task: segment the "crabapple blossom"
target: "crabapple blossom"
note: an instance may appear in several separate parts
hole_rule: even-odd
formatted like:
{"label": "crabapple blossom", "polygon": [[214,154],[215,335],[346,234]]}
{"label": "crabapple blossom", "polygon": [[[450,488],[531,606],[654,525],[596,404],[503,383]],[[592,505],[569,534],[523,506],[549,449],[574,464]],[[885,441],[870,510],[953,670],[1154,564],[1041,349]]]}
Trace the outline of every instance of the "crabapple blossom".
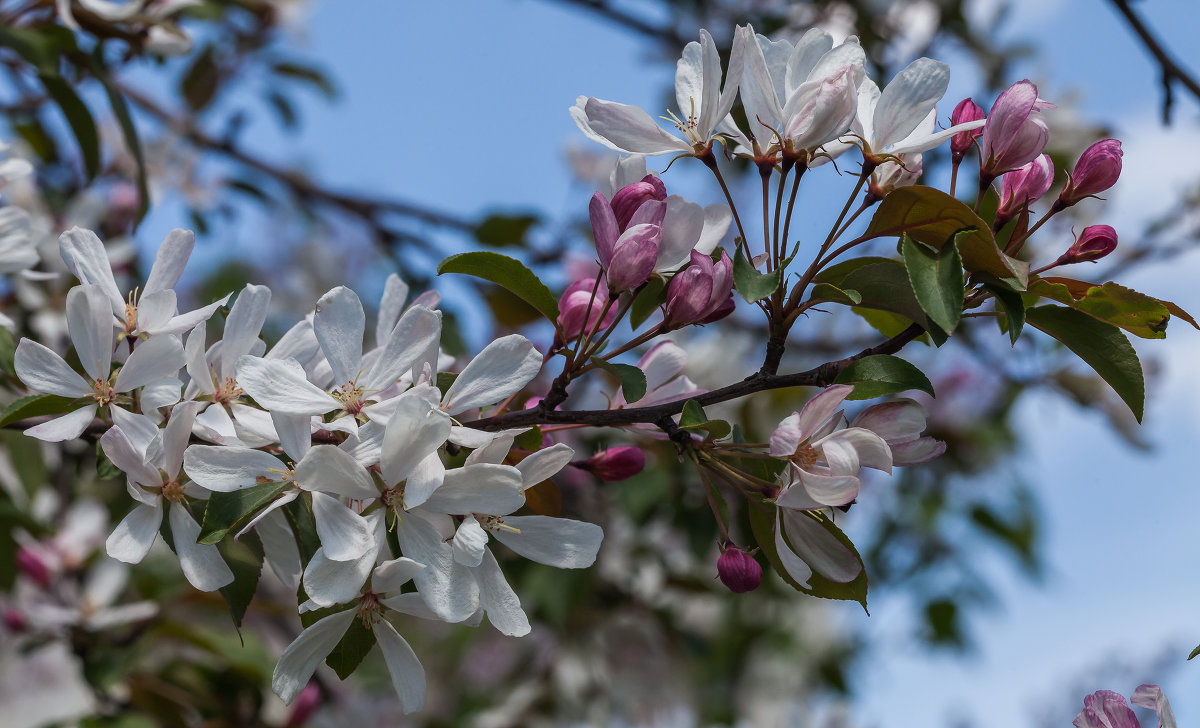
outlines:
{"label": "crabapple blossom", "polygon": [[1048,154],[1041,154],[1038,158],[1019,168],[1008,172],[1002,177],[1001,192],[996,224],[1001,225],[1017,216],[1021,210],[1041,198],[1052,186],[1054,178],[1053,162]]}
{"label": "crabapple blossom", "polygon": [[1117,181],[1121,174],[1123,153],[1120,141],[1113,139],[1104,139],[1093,144],[1084,151],[1077,162],[1059,198],[1060,204],[1070,206],[1090,196],[1094,196],[1111,188]]}
{"label": "crabapple blossom", "polygon": [[1093,225],[1084,229],[1070,248],[1057,259],[1053,265],[1064,265],[1087,261],[1094,262],[1106,256],[1115,250],[1118,243],[1116,231],[1109,225]]}
{"label": "crabapple blossom", "polygon": [[1036,159],[1041,155],[1049,137],[1048,125],[1040,111],[1056,106],[1038,97],[1037,87],[1028,80],[1023,80],[1011,86],[999,95],[988,114],[981,141],[981,174],[990,179],[1023,166]]}
{"label": "crabapple blossom", "polygon": [[[961,101],[952,112],[951,119],[952,126],[956,126],[985,119],[985,112],[970,97]],[[983,133],[980,128],[969,129],[956,133],[951,139],[951,155],[954,162],[961,162],[966,153]]]}

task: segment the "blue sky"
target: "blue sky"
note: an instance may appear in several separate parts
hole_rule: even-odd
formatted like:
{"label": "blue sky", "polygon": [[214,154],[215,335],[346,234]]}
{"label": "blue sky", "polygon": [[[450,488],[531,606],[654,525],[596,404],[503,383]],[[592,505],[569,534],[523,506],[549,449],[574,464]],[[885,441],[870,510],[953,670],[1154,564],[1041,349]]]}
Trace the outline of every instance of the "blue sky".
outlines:
{"label": "blue sky", "polygon": [[[972,620],[977,649],[966,658],[929,655],[910,640],[902,603],[877,603],[869,620],[848,606],[843,620],[864,621],[879,646],[858,682],[863,696],[851,712],[856,725],[904,728],[914,725],[948,725],[967,715],[983,728],[1031,725],[1044,711],[1063,716],[1053,724],[1068,725],[1084,694],[1068,693],[1079,676],[1121,663],[1149,663],[1166,652],[1173,670],[1133,678],[1129,684],[1094,684],[1128,694],[1141,681],[1163,680],[1183,724],[1200,723],[1200,665],[1181,662],[1200,637],[1200,543],[1194,527],[1200,501],[1193,464],[1200,393],[1187,373],[1200,352],[1200,335],[1175,322],[1167,346],[1141,347],[1161,359],[1164,374],[1151,383],[1146,432],[1157,448],[1150,456],[1133,451],[1113,436],[1096,416],[1047,397],[1029,398],[1021,415],[1033,425],[1013,465],[1037,483],[1048,531],[1043,552],[1049,567],[1043,586],[1034,586],[993,563],[980,565],[995,577],[1003,607]],[[419,17],[408,3],[316,3],[300,46],[338,79],[344,92],[338,105],[306,104],[305,126],[298,139],[254,129],[255,148],[266,156],[301,162],[328,184],[470,213],[488,208],[536,208],[560,215],[584,203],[588,191],[572,185],[562,151],[583,141],[565,112],[579,93],[657,108],[673,70],[637,38],[577,11],[535,0],[469,1],[421,4]],[[1196,104],[1181,95],[1174,129],[1165,134],[1158,125],[1158,74],[1105,3],[1088,0],[1019,0],[1005,34],[1037,43],[1042,55],[1016,72],[1037,81],[1052,101],[1072,95],[1075,112],[1091,121],[1109,123],[1126,143],[1126,175],[1102,219],[1131,236],[1155,209],[1165,209],[1180,182],[1196,177],[1194,156],[1179,153],[1200,143]],[[1191,67],[1200,69],[1192,37],[1200,15],[1193,0],[1157,0],[1137,5]],[[1200,308],[1194,285],[1197,261],[1193,256],[1172,267],[1148,270],[1133,282],[1195,311]],[[958,99],[973,88],[973,78],[956,75],[947,99]],[[148,238],[165,223],[161,212],[153,218]],[[686,169],[668,180],[688,186]]]}

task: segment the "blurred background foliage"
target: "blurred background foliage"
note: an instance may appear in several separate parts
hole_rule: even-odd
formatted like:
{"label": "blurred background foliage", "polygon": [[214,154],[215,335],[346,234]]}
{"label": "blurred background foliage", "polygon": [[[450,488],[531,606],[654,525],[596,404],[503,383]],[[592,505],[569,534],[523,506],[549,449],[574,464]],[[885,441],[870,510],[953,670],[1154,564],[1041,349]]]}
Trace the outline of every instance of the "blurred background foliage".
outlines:
{"label": "blurred background foliage", "polygon": [[[240,631],[233,630],[223,598],[191,591],[167,557],[134,568],[126,594],[162,603],[156,619],[125,627],[31,634],[13,621],[0,645],[2,693],[36,725],[82,715],[86,727],[187,726],[463,725],[642,724],[842,725],[840,704],[856,694],[856,668],[873,650],[868,637],[837,612],[858,607],[801,598],[772,575],[751,595],[732,595],[714,580],[718,537],[698,480],[669,447],[642,440],[650,456],[648,469],[628,481],[607,484],[576,471],[543,488],[550,509],[602,524],[607,538],[596,568],[564,573],[515,558],[502,562],[536,628],[526,640],[413,619],[407,634],[431,679],[426,712],[402,719],[391,702],[377,653],[349,684],[319,672],[321,707],[311,715],[289,714],[268,691],[273,660],[298,630],[293,597],[266,573],[248,583],[259,591]],[[50,0],[0,0],[0,98],[4,135],[38,170],[32,184],[7,189],[8,200],[34,213],[46,270],[58,270],[55,236],[74,223],[95,228],[132,280],[147,266],[132,238],[151,205],[164,200],[175,224],[196,229],[201,273],[189,295],[204,303],[252,281],[273,287],[276,336],[326,289],[344,282],[376,294],[384,274],[399,270],[418,292],[433,284],[432,267],[448,252],[491,247],[522,258],[552,281],[562,281],[564,261],[588,262],[584,193],[574,215],[563,216],[531,199],[523,209],[435,207],[322,182],[320,172],[259,155],[245,130],[268,123],[277,135],[296,135],[312,102],[337,104],[342,85],[293,33],[306,8],[297,0],[203,0],[159,23],[111,22],[75,6],[79,33],[66,28]],[[1134,446],[1143,446],[1127,415],[1097,378],[1081,374],[1054,346],[1025,337],[1023,357],[1001,357],[981,324],[937,354],[919,345],[907,352],[932,378],[939,396],[928,404],[932,435],[950,443],[946,457],[871,485],[845,519],[867,563],[873,598],[907,600],[913,642],[952,652],[970,650],[972,614],[997,605],[992,571],[977,566],[999,557],[1009,572],[1036,582],[1043,573],[1037,475],[1018,466],[1015,410],[1020,400],[1052,389],[1091,409]],[[1007,9],[999,2],[982,15],[970,0],[649,0],[545,0],[637,38],[650,64],[667,66],[703,26],[727,44],[734,24],[750,22],[764,34],[794,36],[815,25],[860,36],[877,78],[887,78],[915,56],[951,54],[971,66],[981,100],[1011,82],[1010,65],[1038,49],[999,40]],[[0,598],[17,605],[23,577],[12,567],[21,543],[53,539],[80,500],[98,505],[112,524],[124,514],[125,490],[89,447],[44,448],[14,432],[2,432],[5,459],[0,496]],[[462,356],[486,333],[530,332],[537,314],[502,289],[459,283],[445,300],[448,352]],[[747,315],[694,337],[688,374],[703,387],[722,386],[758,368],[757,319]],[[864,323],[816,320],[796,333],[784,369],[799,370],[852,352],[878,335]],[[1126,268],[1186,250],[1196,240],[1194,193],[1109,266]],[[53,333],[65,288],[16,282],[3,292],[18,335]],[[750,441],[764,441],[776,421],[800,406],[801,392],[762,393],[719,414],[743,423]],[[52,588],[63,600],[79,594],[101,554],[105,526]],[[222,231],[253,224],[272,232],[255,254],[219,244]],[[595,149],[567,153],[589,191],[610,163]],[[1100,130],[1083,125],[1077,134],[1055,134],[1053,151],[1060,169]],[[557,432],[586,457],[609,433]],[[949,160],[929,153],[925,174],[944,175]],[[12,370],[3,372],[8,401],[20,395]],[[384,64],[403,49],[366,48]],[[734,516],[735,531],[748,532],[744,514]],[[599,394],[575,393],[568,407]],[[483,149],[474,164],[493,163]]]}

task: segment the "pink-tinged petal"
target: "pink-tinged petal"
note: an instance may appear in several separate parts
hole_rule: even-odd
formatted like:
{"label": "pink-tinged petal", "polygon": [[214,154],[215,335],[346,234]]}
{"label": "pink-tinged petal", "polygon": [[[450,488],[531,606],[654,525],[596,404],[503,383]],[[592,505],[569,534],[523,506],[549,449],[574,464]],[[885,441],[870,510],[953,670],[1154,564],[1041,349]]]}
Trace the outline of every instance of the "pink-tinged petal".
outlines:
{"label": "pink-tinged petal", "polygon": [[23,383],[31,389],[40,392],[73,398],[86,396],[92,394],[92,387],[56,353],[38,342],[23,337],[17,347],[14,360],[16,373]]}
{"label": "pink-tinged petal", "polygon": [[476,513],[496,515],[505,515],[519,509],[525,502],[520,471],[510,465],[478,464],[447,470],[442,485],[433,492],[421,507],[428,512],[461,515]]}
{"label": "pink-tinged petal", "polygon": [[183,469],[190,479],[206,489],[216,492],[230,492],[255,485],[260,477],[272,482],[281,481],[284,464],[276,457],[263,451],[240,447],[224,446],[190,445],[184,452]]}
{"label": "pink-tinged petal", "polygon": [[523,636],[529,633],[530,627],[527,617],[520,605],[519,598],[508,583],[490,550],[485,550],[481,566],[471,569],[479,586],[480,607],[484,610],[493,626],[502,634],[509,636]]}
{"label": "pink-tinged petal", "polygon": [[857,497],[860,487],[860,482],[857,477],[843,474],[829,475],[811,472],[797,468],[795,473],[807,494],[814,500],[824,506],[841,506],[850,503]]}
{"label": "pink-tinged petal", "polygon": [[619,292],[633,290],[646,282],[653,271],[656,262],[661,230],[658,226],[643,224],[631,227],[623,233],[616,246],[606,274],[610,289]]}
{"label": "pink-tinged petal", "polygon": [[125,303],[123,296],[117,287],[108,257],[103,244],[93,231],[74,227],[59,237],[60,254],[72,274],[84,285],[94,284],[100,286],[108,301],[111,312],[116,315],[123,315]]}
{"label": "pink-tinged petal", "polygon": [[302,366],[293,359],[264,359],[247,356],[239,360],[237,368],[237,379],[239,386],[261,406],[271,411],[277,411],[286,414],[322,414],[340,408],[340,403],[325,392],[309,382]]}
{"label": "pink-tinged petal", "polygon": [[160,246],[143,290],[143,295],[149,295],[162,290],[173,289],[184,270],[194,246],[194,232],[186,230],[172,229]]}
{"label": "pink-tinged petal", "polygon": [[[813,446],[824,451],[828,457],[831,447],[843,446],[852,448],[857,465],[891,473],[893,460],[888,443],[879,435],[869,430],[862,428],[849,427],[835,432],[816,442]],[[831,469],[836,473],[841,472],[848,474],[848,471],[838,471],[830,460]]]}
{"label": "pink-tinged petal", "polygon": [[381,474],[385,483],[389,486],[397,485],[411,474],[420,462],[438,450],[449,438],[451,426],[449,417],[434,408],[423,398],[414,394],[410,392],[398,397],[397,405],[385,429],[381,446],[380,460]]}
{"label": "pink-tinged petal", "polygon": [[519,391],[537,375],[541,368],[543,356],[524,336],[513,334],[493,341],[468,364],[456,379],[447,392],[443,407],[448,414],[454,415],[466,410],[497,403]]}
{"label": "pink-tinged petal", "polygon": [[921,126],[906,138],[889,146],[882,151],[892,154],[915,155],[936,148],[949,139],[955,138],[960,134],[966,134],[977,133],[986,124],[986,120],[965,123],[940,130],[933,131],[933,121],[936,117],[936,110],[932,110],[930,114],[928,128],[923,131]]}
{"label": "pink-tinged petal", "polygon": [[944,63],[927,58],[919,58],[900,71],[884,89],[874,112],[874,141],[876,146],[882,149],[907,137],[928,114],[945,93],[948,86],[950,74],[949,66]]}
{"label": "pink-tinged petal", "polygon": [[114,321],[103,290],[98,285],[76,286],[67,293],[66,313],[69,332],[81,364],[92,380],[107,380],[114,347]]}
{"label": "pink-tinged petal", "polygon": [[185,364],[184,347],[176,336],[161,336],[148,339],[137,346],[118,372],[113,389],[118,392],[128,392],[139,388],[151,382],[175,376]]}
{"label": "pink-tinged petal", "polygon": [[814,448],[822,453],[827,464],[829,473],[836,476],[856,476],[861,467],[858,456],[853,444],[839,437],[840,431],[812,443]]}
{"label": "pink-tinged petal", "polygon": [[374,532],[369,521],[361,515],[352,510],[335,497],[314,490],[311,494],[316,529],[326,555],[332,560],[342,562],[355,560],[372,551],[376,544]]}
{"label": "pink-tinged petal", "polygon": [[222,379],[234,377],[237,362],[240,357],[249,354],[259,340],[259,335],[267,317],[271,296],[271,290],[265,286],[248,284],[237,296],[226,320],[222,337],[218,374]]}
{"label": "pink-tinged petal", "polygon": [[400,635],[392,624],[385,619],[377,623],[374,631],[390,677],[393,689],[398,697],[401,709],[404,714],[410,714],[422,710],[424,706],[426,683],[424,671],[417,657],[409,645]]}
{"label": "pink-tinged petal", "polygon": [[1133,705],[1154,709],[1159,722],[1159,728],[1177,728],[1177,724],[1172,710],[1166,697],[1158,685],[1144,684],[1138,687],[1131,696],[1130,701]]}
{"label": "pink-tinged petal", "polygon": [[945,442],[939,441],[931,437],[922,437],[915,440],[890,446],[893,458],[893,464],[897,466],[907,466],[923,464],[929,462],[945,453],[947,447]]}
{"label": "pink-tinged petal", "polygon": [[620,236],[621,230],[612,206],[602,193],[595,192],[589,203],[589,215],[598,256],[602,266],[606,268],[610,265],[617,240]]}
{"label": "pink-tinged petal", "polygon": [[769,454],[778,457],[789,457],[795,453],[797,449],[807,438],[807,434],[800,428],[800,412],[794,412],[779,423],[770,438]]}
{"label": "pink-tinged petal", "polygon": [[334,387],[357,380],[361,369],[363,333],[365,329],[365,315],[360,299],[351,289],[340,286],[331,290],[318,300],[314,320],[314,331],[323,352],[332,369]]}
{"label": "pink-tinged petal", "polygon": [[431,523],[416,513],[409,513],[396,524],[395,530],[402,552],[418,562],[426,564],[427,568],[416,573],[413,578],[418,590],[431,610],[441,619],[450,623],[457,623],[472,618],[479,606],[479,588],[470,569],[454,562],[451,546],[445,543],[440,533]]}
{"label": "pink-tinged petal", "polygon": [[607,141],[616,150],[631,153],[654,155],[675,152],[692,152],[691,145],[661,129],[645,111],[637,107],[593,98],[588,98],[583,110],[588,126],[594,133]]}
{"label": "pink-tinged petal", "polygon": [[856,556],[815,520],[804,513],[784,510],[781,515],[788,539],[797,553],[814,571],[835,582],[848,583],[854,580],[862,570],[862,565]]}
{"label": "pink-tinged petal", "polygon": [[603,538],[603,530],[597,525],[570,519],[541,516],[505,517],[504,525],[517,531],[499,528],[492,532],[495,538],[520,555],[533,561],[558,568],[586,568],[593,564]]}
{"label": "pink-tinged petal", "polygon": [[1121,695],[1112,691],[1102,690],[1084,697],[1084,708],[1074,720],[1072,724],[1078,728],[1141,728],[1135,715]]}
{"label": "pink-tinged petal", "polygon": [[705,226],[706,210],[699,205],[688,201],[679,195],[672,195],[667,198],[662,228],[662,238],[655,270],[665,273],[673,271],[687,264]]}
{"label": "pink-tinged petal", "polygon": [[435,353],[441,336],[442,313],[423,306],[414,305],[405,312],[387,338],[383,351],[365,379],[365,385],[368,390],[382,390],[392,385],[432,347]]}
{"label": "pink-tinged petal", "polygon": [[155,505],[139,504],[118,524],[106,541],[106,552],[111,557],[125,563],[140,563],[152,546],[159,532],[162,520],[163,510],[161,503]]}
{"label": "pink-tinged petal", "polygon": [[348,609],[322,618],[307,628],[285,650],[276,665],[272,678],[272,690],[286,704],[290,704],[308,683],[317,668],[343,637],[356,617],[356,609]]}
{"label": "pink-tinged petal", "polygon": [[200,526],[182,505],[175,504],[168,508],[168,518],[170,523],[175,549],[185,576],[193,587],[201,591],[214,591],[231,583],[234,577],[215,546],[196,543],[200,533]]}
{"label": "pink-tinged petal", "polygon": [[305,490],[334,494],[356,500],[365,500],[378,497],[380,492],[370,474],[351,456],[334,445],[316,445],[310,449],[296,466],[296,483]]}
{"label": "pink-tinged petal", "polygon": [[801,432],[810,437],[829,421],[853,389],[853,385],[836,384],[827,388],[805,403],[799,414],[798,428]]}
{"label": "pink-tinged petal", "polygon": [[798,475],[792,475],[793,483],[779,494],[775,501],[776,505],[781,508],[787,508],[793,510],[818,510],[828,506],[813,499],[805,489]]}
{"label": "pink-tinged petal", "polygon": [[646,375],[647,392],[654,392],[671,380],[681,374],[687,362],[687,352],[681,347],[669,340],[662,340],[653,346],[640,358],[637,367]]}
{"label": "pink-tinged petal", "polygon": [[92,404],[25,430],[25,435],[47,442],[61,442],[78,438],[95,419],[97,406]]}
{"label": "pink-tinged petal", "polygon": [[926,415],[923,407],[915,401],[907,398],[902,398],[870,406],[864,410],[852,421],[850,426],[870,430],[892,445],[910,441],[919,437],[926,427]]}
{"label": "pink-tinged petal", "polygon": [[163,486],[163,478],[157,467],[147,464],[142,456],[136,450],[120,427],[112,427],[101,436],[100,445],[106,457],[123,472],[135,483],[151,488],[157,488]]}

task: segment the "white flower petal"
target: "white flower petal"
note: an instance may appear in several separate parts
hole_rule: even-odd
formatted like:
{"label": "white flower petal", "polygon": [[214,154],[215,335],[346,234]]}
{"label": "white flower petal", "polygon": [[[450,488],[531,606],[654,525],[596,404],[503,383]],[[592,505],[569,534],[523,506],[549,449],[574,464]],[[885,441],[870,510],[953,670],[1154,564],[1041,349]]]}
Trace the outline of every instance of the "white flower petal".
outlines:
{"label": "white flower petal", "polygon": [[201,591],[214,591],[233,582],[234,576],[214,545],[198,544],[197,539],[200,533],[200,526],[182,505],[174,504],[167,510],[175,547],[184,575],[192,586]]}
{"label": "white flower petal", "polygon": [[592,98],[588,98],[582,110],[587,126],[595,135],[608,142],[608,146],[618,151],[651,155],[673,152],[692,152],[691,145],[661,129],[647,113],[638,107]]}
{"label": "white flower petal", "polygon": [[480,566],[488,541],[488,535],[475,518],[467,517],[457,530],[452,542],[453,553],[455,561],[465,566]]}
{"label": "white flower petal", "polygon": [[887,442],[879,435],[867,429],[858,427],[850,427],[835,432],[813,444],[828,454],[830,445],[836,441],[853,449],[859,465],[891,473],[892,469],[892,454]]}
{"label": "white flower petal", "polygon": [[118,314],[124,311],[125,300],[117,287],[110,263],[103,244],[93,231],[74,227],[59,237],[60,255],[70,271],[83,285],[94,284],[100,286],[106,295],[113,313]]}
{"label": "white flower petal", "polygon": [[485,446],[494,441],[495,437],[495,433],[459,426],[452,425],[447,440],[461,447],[469,448],[474,450]]}
{"label": "white flower petal", "polygon": [[157,505],[140,504],[127,514],[106,540],[106,552],[110,557],[126,563],[140,563],[152,546],[158,534],[162,519],[162,508],[161,503]]}
{"label": "white flower petal", "polygon": [[154,420],[145,415],[130,412],[121,407],[114,405],[109,405],[109,414],[115,426],[119,426],[135,451],[144,462],[158,462],[162,452],[162,431]]}
{"label": "white flower petal", "polygon": [[310,600],[319,607],[327,607],[347,602],[358,598],[374,564],[375,552],[364,554],[353,560],[332,560],[326,553],[324,548],[318,548],[303,573],[303,586]]}
{"label": "white flower petal", "polygon": [[295,470],[297,483],[302,489],[334,494],[352,499],[361,500],[379,497],[379,490],[371,476],[356,459],[333,444],[324,444],[312,447],[296,466]]}
{"label": "white flower petal", "polygon": [[443,542],[441,534],[431,523],[415,513],[408,513],[394,527],[401,549],[405,555],[427,566],[412,577],[427,606],[441,619],[451,623],[461,622],[473,616],[479,606],[479,587],[470,569],[454,562],[451,546]]}
{"label": "white flower petal", "polygon": [[97,286],[86,285],[72,288],[67,295],[66,309],[68,329],[79,359],[84,369],[93,380],[108,380],[114,344],[114,321],[104,290]]}
{"label": "white flower petal", "polygon": [[176,336],[157,336],[143,342],[135,348],[119,371],[114,384],[114,390],[118,392],[128,392],[141,387],[151,382],[175,376],[185,364],[183,346]]}
{"label": "white flower petal", "polygon": [[918,58],[897,74],[882,92],[873,115],[875,146],[882,149],[907,137],[928,114],[947,91],[950,74],[949,67],[944,63],[927,58]]}
{"label": "white flower petal", "polygon": [[271,426],[277,436],[270,441],[278,440],[285,454],[294,462],[300,462],[308,452],[312,444],[312,415],[296,415],[271,412],[269,418]]}
{"label": "white flower petal", "polygon": [[385,598],[380,600],[383,605],[394,611],[424,619],[439,620],[438,616],[425,602],[420,592],[409,592]]}
{"label": "white flower petal", "polygon": [[574,455],[574,451],[564,443],[558,443],[549,447],[532,453],[515,466],[521,473],[524,490],[550,478],[567,466]]}
{"label": "white flower petal", "polygon": [[37,439],[48,442],[60,442],[78,438],[96,418],[97,405],[92,404],[25,430],[25,435]]}
{"label": "white flower petal", "polygon": [[406,557],[401,557],[380,563],[371,574],[372,590],[378,594],[387,594],[399,591],[404,584],[411,580],[416,573],[425,568],[425,565]]}
{"label": "white flower petal", "polygon": [[294,592],[299,584],[302,571],[300,556],[294,534],[285,516],[279,511],[273,510],[267,515],[259,519],[257,525],[257,531],[263,546],[265,560],[283,584]]}
{"label": "white flower petal", "polygon": [[819,574],[835,582],[846,583],[853,581],[862,570],[862,565],[855,555],[812,518],[801,512],[784,510],[781,515],[788,539],[796,550],[797,555]]}
{"label": "white flower petal", "polygon": [[297,361],[290,359],[267,359],[245,356],[238,360],[236,379],[240,387],[260,405],[270,411],[288,414],[322,414],[339,408],[341,403],[308,381],[304,369]]}
{"label": "white flower petal", "polygon": [[448,438],[451,426],[450,418],[441,412],[432,408],[427,400],[411,391],[399,397],[395,408],[386,426],[381,447],[380,460],[381,474],[385,483],[392,486],[407,478],[420,462],[435,452]]}
{"label": "white flower petal", "polygon": [[809,580],[813,574],[812,570],[806,562],[795,554],[787,544],[784,538],[781,524],[777,521],[775,531],[775,547],[785,571],[798,583],[805,588],[810,588]]}
{"label": "white flower petal", "polygon": [[203,393],[211,395],[216,391],[213,380],[213,375],[206,357],[206,322],[201,321],[188,334],[185,341],[185,366],[192,384]]}
{"label": "white flower petal", "polygon": [[284,465],[279,459],[269,453],[242,447],[224,446],[190,445],[184,452],[183,469],[192,481],[209,490],[216,492],[230,492],[255,485],[258,478],[262,477],[270,481],[281,481]]}
{"label": "white flower petal", "polygon": [[363,335],[365,330],[365,315],[360,299],[351,289],[340,286],[329,291],[318,300],[314,320],[314,331],[323,352],[332,369],[334,386],[338,386],[357,380],[361,368]]}
{"label": "white flower petal", "polygon": [[435,491],[443,484],[446,470],[438,454],[435,451],[422,460],[408,475],[404,490],[404,508],[410,509],[422,506]]}
{"label": "white flower petal", "polygon": [[147,334],[164,335],[180,334],[193,329],[199,322],[208,320],[218,309],[225,305],[232,294],[228,295],[201,308],[186,312],[173,317],[159,327],[152,329],[143,329]]}
{"label": "white flower petal", "polygon": [[222,379],[234,377],[238,359],[242,356],[249,354],[256,343],[267,316],[272,292],[265,286],[248,284],[237,296],[226,320],[222,338],[222,344],[218,374]]}
{"label": "white flower petal", "polygon": [[148,414],[180,402],[183,384],[178,378],[168,377],[148,383],[142,389],[139,400],[142,410]]}
{"label": "white flower petal", "polygon": [[493,341],[468,364],[450,387],[444,400],[444,408],[451,415],[470,409],[497,403],[517,392],[536,376],[541,368],[543,356],[524,336],[513,334]]}
{"label": "white flower petal", "polygon": [[488,464],[479,464],[447,470],[442,486],[434,491],[421,507],[430,512],[460,515],[475,513],[503,515],[513,512],[524,504],[520,471],[511,466]]}
{"label": "white flower petal", "polygon": [[347,561],[358,558],[375,547],[375,536],[370,523],[362,516],[353,511],[338,499],[320,492],[312,492],[312,500],[316,529],[326,555],[336,561]]}
{"label": "white flower petal", "polygon": [[42,344],[27,338],[22,338],[17,347],[14,360],[16,373],[23,383],[31,389],[40,392],[73,398],[88,396],[93,392],[92,387],[56,353]]}
{"label": "white flower petal", "polygon": [[382,620],[375,625],[375,634],[403,713],[408,714],[420,711],[424,706],[426,686],[425,674],[421,664],[410,646],[399,634],[391,623],[386,620]]}
{"label": "white flower petal", "polygon": [[369,390],[382,390],[396,382],[413,364],[420,357],[432,347],[436,348],[441,335],[441,313],[422,306],[413,306],[404,313],[385,341],[384,348],[364,381],[364,386]]}
{"label": "white flower petal", "polygon": [[286,704],[290,704],[308,683],[317,668],[342,638],[356,616],[356,610],[349,609],[322,618],[304,630],[285,650],[276,665],[272,678],[272,690]]}
{"label": "white flower petal", "polygon": [[149,465],[129,440],[122,428],[114,426],[102,435],[99,443],[105,455],[115,466],[121,470],[134,482],[150,488],[160,488],[164,481],[157,467]]}
{"label": "white flower petal", "polygon": [[558,568],[584,568],[593,565],[603,537],[603,530],[597,525],[570,519],[541,516],[505,517],[503,525],[516,528],[518,533],[500,527],[492,533],[498,540],[520,555],[537,562]]}
{"label": "white flower petal", "polygon": [[316,340],[311,321],[303,319],[286,332],[264,357],[268,359],[293,359],[301,363],[306,363],[312,360],[319,351],[319,344]]}
{"label": "white flower petal", "polygon": [[407,283],[396,273],[391,273],[386,280],[384,292],[381,297],[379,311],[377,316],[375,338],[376,346],[383,346],[398,321],[408,297],[410,289]]}
{"label": "white flower petal", "polygon": [[531,631],[528,619],[520,605],[519,599],[507,581],[490,550],[485,550],[481,565],[472,569],[479,586],[479,601],[489,620],[498,631],[507,636],[523,636]]}
{"label": "white flower petal", "polygon": [[[824,506],[838,506],[850,503],[857,497],[860,487],[860,482],[857,477],[848,475],[826,475],[811,472],[797,468],[795,471],[807,494],[814,500]],[[782,495],[777,503],[785,499]]]}

